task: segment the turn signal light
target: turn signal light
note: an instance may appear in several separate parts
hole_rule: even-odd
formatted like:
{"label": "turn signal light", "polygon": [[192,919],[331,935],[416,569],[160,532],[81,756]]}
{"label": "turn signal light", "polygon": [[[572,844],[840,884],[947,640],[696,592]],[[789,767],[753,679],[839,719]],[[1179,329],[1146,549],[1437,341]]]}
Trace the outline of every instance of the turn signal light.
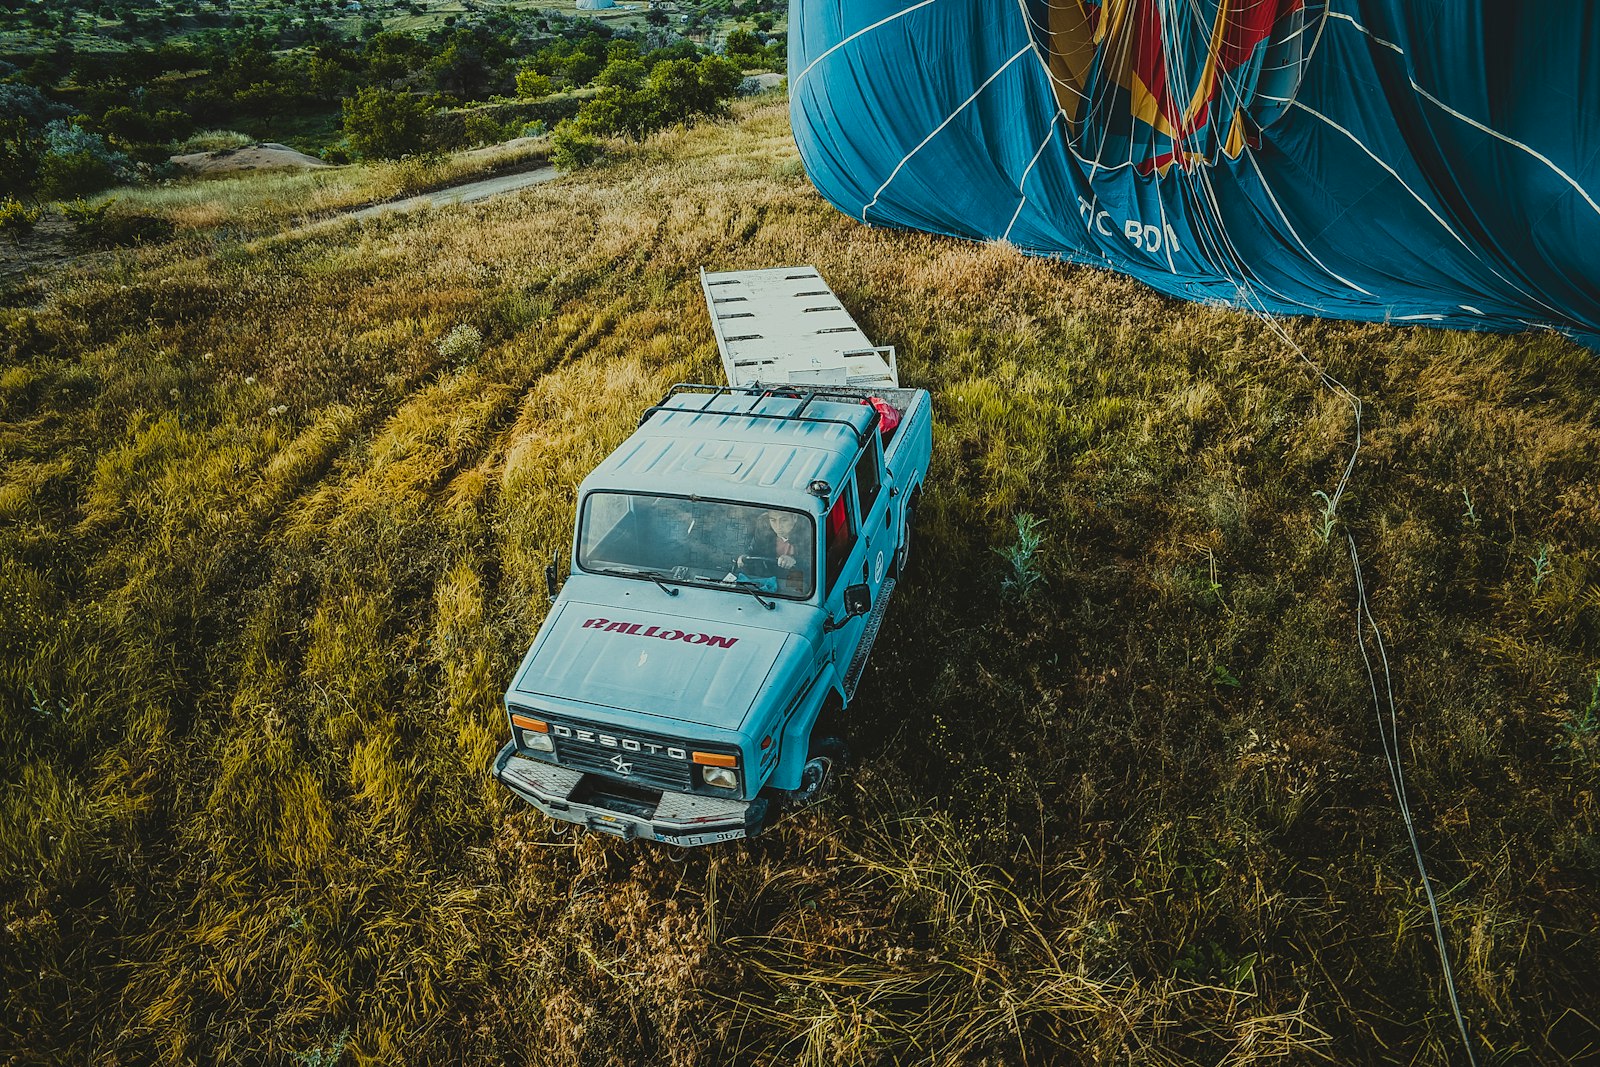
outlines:
{"label": "turn signal light", "polygon": [[692,753],[692,761],[697,764],[709,766],[732,768],[738,767],[737,756],[731,755],[696,751]]}
{"label": "turn signal light", "polygon": [[524,730],[541,733],[548,733],[548,725],[544,722],[519,714],[513,714],[511,718],[512,724]]}

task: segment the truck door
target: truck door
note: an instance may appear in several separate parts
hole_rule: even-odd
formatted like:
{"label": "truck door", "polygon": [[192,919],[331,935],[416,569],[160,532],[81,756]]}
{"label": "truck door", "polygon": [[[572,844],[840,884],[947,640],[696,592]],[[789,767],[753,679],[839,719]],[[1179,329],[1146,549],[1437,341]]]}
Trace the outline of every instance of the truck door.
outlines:
{"label": "truck door", "polygon": [[[889,510],[891,497],[884,484],[880,443],[874,439],[858,460],[850,481],[843,487],[833,510],[823,518],[825,533],[825,607],[831,617],[838,619],[844,617],[844,588],[857,584],[867,585],[876,606],[897,544],[896,533]],[[832,634],[832,656],[842,676],[849,667],[866,628],[867,617],[855,617]]]}
{"label": "truck door", "polygon": [[[846,587],[861,582],[865,563],[865,547],[862,540],[852,481],[842,487],[834,505],[821,519],[824,532],[824,564],[825,570],[824,607],[830,618],[844,620],[844,591]],[[841,676],[847,667],[865,625],[865,620],[859,617],[844,621],[844,625],[827,636],[827,656],[834,661]]]}
{"label": "truck door", "polygon": [[869,585],[875,605],[897,546],[897,533],[891,512],[891,495],[885,483],[880,437],[876,433],[856,462],[853,479],[860,523],[861,538],[864,543],[862,581]]}

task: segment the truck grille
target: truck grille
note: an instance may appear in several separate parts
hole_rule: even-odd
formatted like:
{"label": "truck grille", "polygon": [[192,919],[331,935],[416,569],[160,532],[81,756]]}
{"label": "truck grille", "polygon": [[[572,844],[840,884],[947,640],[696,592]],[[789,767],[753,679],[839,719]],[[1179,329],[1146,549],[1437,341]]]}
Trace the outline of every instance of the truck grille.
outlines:
{"label": "truck grille", "polygon": [[[550,725],[558,762],[570,768],[599,774],[635,785],[664,790],[683,791],[691,788],[693,765],[688,758],[690,743],[685,740],[635,732],[611,732],[575,722],[555,720],[545,716]],[[683,759],[668,755],[668,749],[683,753]]]}

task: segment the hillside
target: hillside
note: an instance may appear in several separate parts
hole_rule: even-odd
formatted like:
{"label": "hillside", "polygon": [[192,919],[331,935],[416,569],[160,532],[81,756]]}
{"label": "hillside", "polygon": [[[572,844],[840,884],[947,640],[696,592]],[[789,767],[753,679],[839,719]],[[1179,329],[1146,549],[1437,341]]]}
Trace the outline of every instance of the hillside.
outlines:
{"label": "hillside", "polygon": [[[251,243],[198,227],[167,244],[102,254],[15,289],[0,316],[0,871],[0,1058],[10,1062],[644,1064],[1462,1062],[1428,911],[1389,778],[1358,628],[1346,533],[1354,537],[1391,677],[1406,784],[1479,1062],[1561,1063],[1600,1055],[1600,496],[1600,387],[1594,355],[1551,335],[1503,337],[1310,321],[1284,323],[1306,352],[1365,401],[1360,454],[1331,530],[1323,515],[1356,440],[1351,411],[1265,324],[1227,310],[1171,302],[1115,275],[928,236],[870,229],[828,208],[802,175],[781,101],[740,105],[732,122],[658,135],[603,165],[498,201]],[[696,271],[815,262],[874,340],[898,345],[902,379],[933,391],[938,427],[915,553],[852,713],[857,765],[840,795],[749,843],[681,855],[592,835],[563,835],[486,776],[505,727],[497,700],[547,607],[542,568],[569,536],[576,482],[672,383],[719,373]],[[1006,561],[1022,513],[1042,521],[1032,560]],[[1017,568],[1040,575],[1025,596],[1002,588]]]}

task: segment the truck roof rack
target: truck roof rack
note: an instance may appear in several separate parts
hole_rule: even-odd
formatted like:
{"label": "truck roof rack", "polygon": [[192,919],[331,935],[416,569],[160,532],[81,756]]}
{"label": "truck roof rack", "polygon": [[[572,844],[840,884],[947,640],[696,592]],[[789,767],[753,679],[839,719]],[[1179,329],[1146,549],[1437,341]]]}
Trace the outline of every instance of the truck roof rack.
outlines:
{"label": "truck roof rack", "polygon": [[[859,427],[852,421],[807,410],[815,400],[833,400],[853,404],[862,404],[866,392],[799,386],[726,386],[680,383],[673,386],[661,401],[645,410],[639,421],[640,426],[658,412],[701,412],[749,419],[838,425],[855,435],[858,447],[865,445],[878,426],[880,415],[875,406],[864,405],[869,417],[865,427]],[[788,412],[757,411],[762,401],[774,398],[800,400],[799,406]],[[723,397],[749,397],[749,405],[742,409],[713,408],[716,401]],[[668,406],[669,400],[682,395],[705,395],[705,402],[698,406]]]}

